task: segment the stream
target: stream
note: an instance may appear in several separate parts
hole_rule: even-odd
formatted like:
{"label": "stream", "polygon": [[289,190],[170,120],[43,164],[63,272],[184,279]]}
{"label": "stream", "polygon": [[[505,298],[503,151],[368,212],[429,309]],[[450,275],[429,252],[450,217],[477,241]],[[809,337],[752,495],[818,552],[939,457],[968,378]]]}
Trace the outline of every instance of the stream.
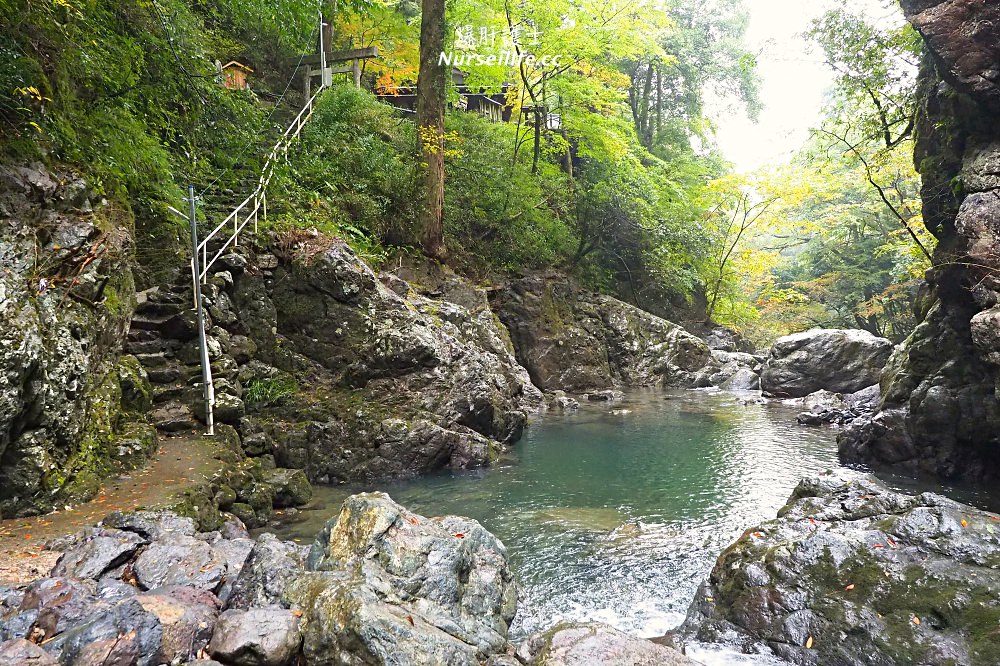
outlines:
{"label": "stream", "polygon": [[[523,593],[511,634],[513,641],[561,620],[598,620],[643,637],[657,636],[680,623],[700,581],[706,577],[720,552],[750,527],[775,516],[801,478],[829,469],[842,469],[837,460],[834,429],[797,426],[794,415],[802,409],[777,403],[756,404],[756,396],[723,392],[649,390],[628,392],[620,402],[583,403],[578,411],[539,414],[504,460],[488,470],[443,473],[410,481],[316,488],[315,502],[275,529],[280,536],[308,544],[349,493],[381,489],[412,511],[427,516],[458,514],[475,518],[504,542]],[[694,652],[688,654],[709,664],[753,663],[735,655]]]}

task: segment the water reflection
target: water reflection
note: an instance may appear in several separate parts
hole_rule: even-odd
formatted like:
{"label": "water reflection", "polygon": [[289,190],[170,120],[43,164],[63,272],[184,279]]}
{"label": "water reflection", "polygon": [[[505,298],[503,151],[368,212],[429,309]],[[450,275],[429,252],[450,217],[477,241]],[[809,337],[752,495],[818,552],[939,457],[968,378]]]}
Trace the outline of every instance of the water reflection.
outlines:
{"label": "water reflection", "polygon": [[524,593],[514,628],[515,637],[549,625],[560,619],[603,621],[639,635],[654,636],[677,624],[720,551],[750,526],[773,517],[801,477],[838,466],[833,432],[823,429],[805,429],[794,424],[795,410],[779,405],[740,404],[737,395],[723,393],[647,391],[629,394],[625,401],[612,404],[585,404],[578,412],[540,416],[513,451],[510,460],[487,471],[442,474],[410,482],[320,489],[325,509],[303,513],[304,521],[283,528],[284,534],[309,541],[346,495],[363,490],[381,489],[412,510],[426,515],[459,514],[474,517],[504,541]]}

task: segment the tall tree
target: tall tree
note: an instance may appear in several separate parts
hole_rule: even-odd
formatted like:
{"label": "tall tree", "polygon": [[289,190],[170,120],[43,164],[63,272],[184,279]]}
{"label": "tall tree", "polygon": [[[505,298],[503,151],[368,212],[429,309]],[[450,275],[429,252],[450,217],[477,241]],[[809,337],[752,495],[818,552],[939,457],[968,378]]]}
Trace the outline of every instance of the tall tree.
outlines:
{"label": "tall tree", "polygon": [[443,229],[444,201],[444,119],[447,66],[439,60],[445,46],[445,0],[422,0],[419,69],[417,84],[417,112],[419,165],[423,199],[418,220],[422,235],[421,241],[425,254],[431,258],[442,259],[446,256]]}

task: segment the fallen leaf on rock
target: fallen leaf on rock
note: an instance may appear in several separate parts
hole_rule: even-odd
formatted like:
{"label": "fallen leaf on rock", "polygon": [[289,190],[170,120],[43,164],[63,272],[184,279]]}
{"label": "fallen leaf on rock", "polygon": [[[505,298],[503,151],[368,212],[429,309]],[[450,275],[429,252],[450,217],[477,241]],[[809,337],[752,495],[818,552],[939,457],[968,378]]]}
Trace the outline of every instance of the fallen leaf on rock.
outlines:
{"label": "fallen leaf on rock", "polygon": [[968,522],[964,519],[962,519],[961,521],[961,525],[964,529],[965,528],[968,526]]}
{"label": "fallen leaf on rock", "polygon": [[291,614],[296,617],[302,617],[303,613],[301,610],[291,610]]}
{"label": "fallen leaf on rock", "polygon": [[914,617],[912,621],[914,625],[920,625],[921,622],[919,617],[915,616]]}
{"label": "fallen leaf on rock", "polygon": [[813,637],[809,636],[806,641],[805,644],[805,648],[807,649],[811,649],[813,645]]}
{"label": "fallen leaf on rock", "polygon": [[849,591],[854,589],[855,587],[855,585],[854,584],[850,584],[845,587],[846,588],[844,589]]}
{"label": "fallen leaf on rock", "polygon": [[873,548],[878,549],[884,548],[884,545],[882,544],[875,544],[874,543]]}
{"label": "fallen leaf on rock", "polygon": [[453,535],[455,538],[464,539],[465,537],[464,533],[456,533]]}

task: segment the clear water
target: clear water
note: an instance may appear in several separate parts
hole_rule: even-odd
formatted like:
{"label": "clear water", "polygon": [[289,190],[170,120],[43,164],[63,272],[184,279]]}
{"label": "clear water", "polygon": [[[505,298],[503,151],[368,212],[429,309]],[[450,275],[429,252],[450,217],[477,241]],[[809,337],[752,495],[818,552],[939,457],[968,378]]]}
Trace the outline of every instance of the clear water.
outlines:
{"label": "clear water", "polygon": [[349,493],[381,489],[411,510],[424,515],[460,514],[475,518],[506,543],[513,570],[524,590],[513,632],[516,638],[560,620],[600,620],[640,636],[658,636],[681,621],[700,581],[707,575],[719,553],[749,527],[775,516],[801,477],[838,466],[833,430],[796,426],[796,408],[779,405],[740,404],[741,396],[727,393],[649,391],[632,393],[619,403],[584,403],[578,412],[539,415],[507,459],[490,469],[464,473],[446,473],[411,481],[317,488],[318,503],[278,530],[283,536],[309,542]]}

